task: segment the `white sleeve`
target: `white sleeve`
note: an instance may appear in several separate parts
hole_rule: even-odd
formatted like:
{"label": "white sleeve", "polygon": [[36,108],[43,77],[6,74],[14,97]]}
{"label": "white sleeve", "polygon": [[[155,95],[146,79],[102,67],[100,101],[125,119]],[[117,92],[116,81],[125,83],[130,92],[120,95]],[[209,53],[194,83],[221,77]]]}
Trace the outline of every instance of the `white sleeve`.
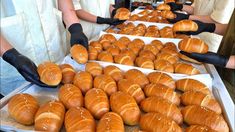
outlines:
{"label": "white sleeve", "polygon": [[73,0],[73,3],[75,10],[79,10],[82,9],[80,4],[80,0]]}
{"label": "white sleeve", "polygon": [[110,4],[113,5],[115,4],[115,0],[110,0]]}

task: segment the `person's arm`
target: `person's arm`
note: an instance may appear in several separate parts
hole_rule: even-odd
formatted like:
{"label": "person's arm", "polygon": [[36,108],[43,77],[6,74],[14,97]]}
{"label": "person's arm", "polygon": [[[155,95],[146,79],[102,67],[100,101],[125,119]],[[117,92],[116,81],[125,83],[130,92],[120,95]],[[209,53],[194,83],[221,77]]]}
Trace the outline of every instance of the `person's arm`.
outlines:
{"label": "person's arm", "polygon": [[227,30],[228,24],[221,24],[217,23],[216,25],[215,23],[216,27],[214,33],[221,35],[224,35],[225,34]]}
{"label": "person's arm", "polygon": [[178,10],[187,12],[189,14],[193,14],[194,10],[194,7],[192,6],[180,4],[178,4],[174,2],[169,2],[171,3],[166,3],[171,7],[171,11],[177,11]]}
{"label": "person's arm", "polygon": [[184,11],[188,13],[189,14],[193,14],[194,12],[194,7],[192,6],[187,5],[183,5],[182,11]]}
{"label": "person's arm", "polygon": [[196,20],[206,23],[216,23],[214,24],[218,23],[212,19],[209,15],[190,15],[189,18],[191,20]]}
{"label": "person's arm", "polygon": [[235,69],[235,55],[234,55],[230,56],[230,57],[227,64],[226,63],[226,68],[233,69]]}
{"label": "person's arm", "polygon": [[1,52],[0,50],[1,57],[2,57],[4,53],[10,49],[12,49],[13,48],[9,42],[1,35],[0,34],[0,38],[1,42],[0,40],[1,48]]}

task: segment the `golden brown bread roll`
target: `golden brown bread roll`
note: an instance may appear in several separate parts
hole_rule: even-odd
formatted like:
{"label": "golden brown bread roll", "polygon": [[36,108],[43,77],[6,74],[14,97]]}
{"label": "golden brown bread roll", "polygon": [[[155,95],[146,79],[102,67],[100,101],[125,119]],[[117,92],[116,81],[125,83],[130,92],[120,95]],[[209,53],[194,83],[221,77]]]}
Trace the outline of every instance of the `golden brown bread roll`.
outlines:
{"label": "golden brown bread roll", "polygon": [[126,65],[133,66],[134,64],[134,63],[131,57],[127,55],[121,54],[117,55],[114,57],[115,64],[116,63]]}
{"label": "golden brown bread roll", "polygon": [[222,115],[216,114],[215,112],[200,106],[194,105],[190,105],[192,106],[187,106],[183,109],[182,110],[183,117],[185,122],[190,125],[201,125],[206,126],[216,131],[223,132],[229,132],[229,128],[226,122],[223,118]]}
{"label": "golden brown bread roll", "polygon": [[179,58],[168,53],[163,52],[163,53],[158,54],[157,56],[157,60],[166,60],[172,64],[173,64],[177,63],[178,59]]}
{"label": "golden brown bread roll", "polygon": [[174,71],[174,67],[171,63],[166,60],[161,59],[159,60],[155,60],[154,62],[154,66],[156,70],[157,70],[173,73]]}
{"label": "golden brown bread roll", "polygon": [[62,72],[62,83],[65,84],[72,83],[75,75],[76,74],[75,70],[71,65],[67,64],[64,64],[60,65],[60,68]]}
{"label": "golden brown bread roll", "polygon": [[161,53],[165,52],[163,53],[167,53],[177,57],[179,57],[179,53],[175,50],[173,50],[170,48],[165,47],[165,49],[164,47],[161,51]]}
{"label": "golden brown bread roll", "polygon": [[107,50],[108,47],[112,45],[113,44],[109,41],[103,41],[101,44],[104,50]]}
{"label": "golden brown bread roll", "polygon": [[37,71],[40,77],[40,80],[44,83],[48,85],[55,86],[59,84],[61,82],[62,78],[62,73],[58,65],[54,63],[50,62],[45,62],[41,64],[40,64],[37,69]]}
{"label": "golden brown bread roll", "polygon": [[94,83],[94,87],[97,88],[103,89],[109,96],[117,91],[117,87],[116,83],[111,76],[107,75],[100,75],[96,77],[95,76]]}
{"label": "golden brown bread roll", "polygon": [[185,129],[185,132],[217,132],[213,130],[206,126],[194,125],[191,126]]}
{"label": "golden brown bread roll", "polygon": [[174,19],[176,16],[173,12],[168,10],[163,10],[165,11],[161,11],[161,15],[163,18],[170,19]]}
{"label": "golden brown bread roll", "polygon": [[140,103],[140,107],[143,111],[148,112],[156,112],[160,113],[169,118],[170,118],[176,122],[176,123],[181,124],[182,124],[183,120],[183,118],[179,108],[176,107],[178,106],[170,102],[169,101],[162,98],[154,97],[149,97],[145,99]]}
{"label": "golden brown bread roll", "polygon": [[83,96],[81,90],[79,88],[72,84],[66,84],[62,86],[61,86],[59,90],[58,95],[59,100],[63,103],[66,109],[69,109],[73,107],[82,107],[84,103],[83,102]]}
{"label": "golden brown bread roll", "polygon": [[179,53],[178,56],[179,54],[179,58],[185,61],[197,64],[202,64],[202,63],[198,61],[187,56],[183,54]]}
{"label": "golden brown bread roll", "polygon": [[145,37],[156,37],[154,38],[160,37],[160,35],[158,31],[147,31],[144,36]]}
{"label": "golden brown bread roll", "polygon": [[132,41],[128,38],[124,36],[122,37],[117,41],[119,41],[124,44],[127,45]]}
{"label": "golden brown bread roll", "polygon": [[121,50],[128,48],[126,47],[128,46],[121,41],[116,41],[112,44],[117,47]]}
{"label": "golden brown bread roll", "polygon": [[104,41],[110,41],[108,42],[113,43],[118,40],[111,34],[105,34],[101,36],[99,40],[100,44],[101,43]]}
{"label": "golden brown bread roll", "polygon": [[155,10],[152,11],[152,12],[147,15],[152,16],[155,18],[158,18],[156,17],[161,16],[161,11]]}
{"label": "golden brown bread roll", "polygon": [[174,121],[159,113],[154,112],[150,112],[150,113],[145,114],[141,116],[140,121],[140,128],[143,130],[151,132],[183,132],[182,128],[176,123]]}
{"label": "golden brown bread roll", "polygon": [[96,50],[97,49],[92,46],[89,46],[88,55],[89,60],[96,60],[98,56],[98,51]]}
{"label": "golden brown bread roll", "polygon": [[164,3],[159,5],[158,4],[157,10],[166,10],[170,11],[171,9],[172,8],[168,5]]}
{"label": "golden brown bread roll", "polygon": [[85,64],[88,60],[88,52],[86,48],[79,44],[76,44],[72,46],[70,50],[71,55],[76,62],[81,64]]}
{"label": "golden brown bread roll", "polygon": [[144,92],[147,97],[155,96],[161,98],[165,99],[177,105],[181,104],[180,103],[180,99],[179,95],[175,92],[174,91],[174,90],[165,85],[158,83],[153,83],[146,85],[146,87],[144,88]]}
{"label": "golden brown bread roll", "polygon": [[[106,51],[107,51],[113,55],[111,56],[114,56],[119,55],[120,51],[119,47],[115,46],[116,45],[112,45],[108,47]],[[116,42],[117,42],[117,41],[116,40]]]}
{"label": "golden brown bread roll", "polygon": [[131,14],[129,10],[125,8],[118,8],[114,17],[115,18],[119,19],[120,20],[125,20],[129,19]]}
{"label": "golden brown bread roll", "polygon": [[115,26],[116,28],[120,29],[124,28],[127,24],[123,23],[121,24],[119,24]]}
{"label": "golden brown bread roll", "polygon": [[131,16],[130,17],[128,20],[129,21],[137,21],[139,18],[140,17],[136,14],[135,14]]}
{"label": "golden brown bread roll", "polygon": [[182,102],[181,100],[181,102],[185,105],[197,105],[202,106],[215,112],[218,114],[221,114],[222,112],[221,108],[218,102],[209,95],[196,91],[187,91],[189,92],[185,92],[181,97]]}
{"label": "golden brown bread roll", "polygon": [[177,48],[177,46],[172,42],[167,42],[164,44],[164,48],[161,50],[168,49],[178,51]]}
{"label": "golden brown bread roll", "polygon": [[182,39],[190,38],[190,36],[183,34],[176,34],[175,32],[174,36],[175,38]]}
{"label": "golden brown bread roll", "polygon": [[148,15],[149,11],[146,9],[144,10],[137,14],[142,15]]}
{"label": "golden brown bread roll", "polygon": [[154,40],[150,43],[153,45],[159,49],[157,50],[161,50],[163,47],[163,43],[161,41],[157,40]]}
{"label": "golden brown bread roll", "polygon": [[134,52],[134,53],[136,57],[139,53],[139,51],[143,48],[139,47],[138,47],[134,44],[136,43],[131,42],[128,46],[128,48]]}
{"label": "golden brown bread roll", "polygon": [[110,33],[116,33],[116,31],[114,29],[110,28],[106,30],[105,31],[105,32]]}
{"label": "golden brown bread roll", "polygon": [[164,4],[165,3],[175,2],[175,0],[164,0]]}
{"label": "golden brown bread roll", "polygon": [[113,93],[110,98],[110,103],[112,111],[119,114],[122,118],[125,124],[130,125],[136,125],[138,123],[140,116],[140,110],[134,98],[128,94],[120,91],[119,92]]}
{"label": "golden brown bread roll", "polygon": [[178,46],[180,50],[190,53],[201,53],[203,54],[208,52],[208,48],[209,48],[207,44],[203,41],[197,38],[186,38],[188,39],[184,39],[180,41]]}
{"label": "golden brown bread roll", "polygon": [[[154,16],[152,14],[148,16],[151,16],[148,21],[149,22],[158,22],[159,20],[160,19],[156,16]],[[156,15],[155,13],[154,15]]]}
{"label": "golden brown bread roll", "polygon": [[153,73],[149,73],[147,76],[150,82],[153,83],[160,83],[165,85],[173,89],[175,89],[175,83],[172,77],[167,74],[160,72],[151,72]]}
{"label": "golden brown bread roll", "polygon": [[65,109],[63,105],[60,101],[50,101],[40,107],[37,112],[35,116],[35,120],[34,129],[37,131],[47,131],[56,132],[60,131],[61,128],[63,124],[65,112]]}
{"label": "golden brown bread roll", "polygon": [[139,85],[133,82],[132,80],[123,79],[119,81],[118,84],[118,90],[123,92],[127,93],[133,97],[134,97],[134,98],[138,104],[142,101],[145,97],[144,93]]}
{"label": "golden brown bread roll", "polygon": [[133,50],[126,48],[128,49],[121,50],[120,54],[127,55],[131,57],[132,61],[134,61],[136,57],[136,55]]}
{"label": "golden brown bread roll", "polygon": [[102,51],[103,48],[101,43],[97,41],[92,41],[92,43],[91,41],[89,45],[95,48],[98,52],[98,53]]}
{"label": "golden brown bread roll", "polygon": [[125,78],[129,80],[131,80],[135,83],[139,84],[141,87],[142,88],[146,87],[144,86],[150,83],[149,82],[149,81],[147,77],[140,71],[136,69],[130,69],[132,70],[128,70],[124,75]]}
{"label": "golden brown bread roll", "polygon": [[179,91],[180,90],[184,92],[193,90],[191,91],[197,91],[201,92],[205,94],[210,94],[209,88],[204,84],[202,82],[192,79],[187,78],[185,79],[181,79],[176,81],[176,87]]}
{"label": "golden brown bread roll", "polygon": [[89,62],[86,64],[85,71],[88,72],[94,77],[102,74],[103,72],[102,66],[98,63],[96,62]]}
{"label": "golden brown bread roll", "polygon": [[[138,31],[139,30],[145,31],[147,27],[145,27],[147,26],[142,23],[141,23],[139,24],[135,27]],[[137,40],[138,40],[138,39],[137,38]]]}
{"label": "golden brown bread roll", "polygon": [[136,61],[136,65],[139,67],[148,69],[152,69],[153,70],[154,69],[154,65],[153,61],[149,58],[145,57],[137,57],[135,63]]}
{"label": "golden brown bread roll", "polygon": [[101,51],[103,52],[100,52],[98,56],[98,60],[101,61],[109,62],[113,63],[113,58],[112,54],[106,51]]}
{"label": "golden brown bread roll", "polygon": [[34,123],[34,117],[39,107],[39,105],[36,99],[32,96],[28,94],[24,93],[22,94],[17,94],[13,96],[10,100],[8,104],[8,111],[10,116],[18,122],[24,125],[30,125]]}
{"label": "golden brown bread roll", "polygon": [[155,56],[151,51],[147,50],[143,50],[139,52],[139,57],[145,57],[151,59],[152,61],[155,60]]}
{"label": "golden brown bread roll", "polygon": [[157,47],[156,46],[152,44],[147,44],[149,45],[145,45],[143,49],[143,50],[147,50],[151,51],[154,55],[157,55],[159,51]]}
{"label": "golden brown bread roll", "polygon": [[74,78],[73,83],[74,85],[81,89],[82,93],[85,94],[88,90],[92,88],[93,84],[93,80],[92,75],[88,72],[82,71],[78,71],[80,72],[77,72]]}
{"label": "golden brown bread roll", "polygon": [[171,27],[165,26],[167,27],[165,27],[160,30],[159,30],[161,38],[174,38],[174,35]]}
{"label": "golden brown bread roll", "polygon": [[90,113],[89,111],[82,107],[75,107],[77,108],[72,108],[67,111],[65,117],[65,127],[67,132],[76,132],[80,131],[87,132],[95,132],[96,124],[94,119]]}
{"label": "golden brown bread roll", "polygon": [[113,65],[110,65],[104,68],[104,74],[111,76],[116,82],[117,82],[122,79],[123,79],[123,74],[121,70],[117,67]]}
{"label": "golden brown bread roll", "polygon": [[100,119],[103,115],[109,111],[109,101],[107,96],[105,92],[101,89],[97,88],[92,88],[94,89],[91,89],[86,93],[85,98],[85,106],[91,113],[96,119]]}
{"label": "golden brown bread roll", "polygon": [[130,48],[135,47],[136,47],[140,49],[142,49],[143,48],[145,44],[143,40],[139,39],[135,39],[130,43],[128,44],[128,48],[132,49]]}
{"label": "golden brown bread roll", "polygon": [[109,112],[105,114],[100,120],[97,126],[97,127],[96,131],[99,132],[108,132],[112,131],[115,132],[113,131],[118,132],[125,132],[124,124],[122,118],[117,114],[113,112]]}
{"label": "golden brown bread roll", "polygon": [[174,64],[174,69],[175,73],[179,73],[183,74],[192,75],[200,74],[200,71],[191,65],[190,64],[182,63],[178,63]]}
{"label": "golden brown bread roll", "polygon": [[195,21],[189,20],[183,20],[176,22],[173,26],[173,31],[176,32],[181,31],[182,32],[193,31],[197,31],[198,30],[198,26],[197,23],[193,22]]}

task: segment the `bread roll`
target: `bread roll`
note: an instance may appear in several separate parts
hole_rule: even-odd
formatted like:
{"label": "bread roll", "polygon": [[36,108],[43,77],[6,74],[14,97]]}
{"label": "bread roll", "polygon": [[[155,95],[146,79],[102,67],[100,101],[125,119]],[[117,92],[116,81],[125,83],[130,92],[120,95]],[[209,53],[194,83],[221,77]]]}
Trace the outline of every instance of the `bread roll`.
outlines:
{"label": "bread roll", "polygon": [[[107,51],[113,55],[111,56],[114,56],[119,55],[120,51],[119,47],[115,46],[116,45],[112,45],[108,47],[106,51]],[[116,40],[116,42],[117,42],[117,41]]]}
{"label": "bread roll", "polygon": [[160,37],[160,35],[158,31],[147,31],[144,36],[145,37],[156,37],[154,38]]}
{"label": "bread roll", "polygon": [[141,48],[142,49],[144,47],[145,43],[144,44],[143,40],[138,39],[134,39],[131,43],[128,44],[128,48],[132,50],[137,56],[138,54]]}
{"label": "bread roll", "polygon": [[176,32],[180,32],[178,31],[182,32],[193,31],[197,31],[198,30],[198,26],[197,23],[193,22],[195,21],[189,20],[183,20],[176,22],[173,26],[173,31]]}
{"label": "bread roll", "polygon": [[82,107],[75,107],[77,108],[72,108],[67,111],[65,117],[65,127],[67,132],[95,132],[96,124],[94,119],[90,113],[89,111]]}
{"label": "bread roll", "polygon": [[142,101],[145,97],[144,93],[139,85],[130,80],[124,79],[123,79],[119,81],[118,84],[118,90],[123,92],[127,93],[133,97],[134,97],[134,98],[138,104]]}
{"label": "bread roll", "polygon": [[101,43],[104,41],[110,41],[108,42],[113,43],[118,40],[111,34],[105,34],[101,36],[99,40],[100,44]]}
{"label": "bread roll", "polygon": [[126,45],[126,46],[132,41],[130,39],[124,36],[122,37],[121,37],[118,41]]}
{"label": "bread roll", "polygon": [[145,114],[141,116],[140,121],[140,128],[143,130],[153,132],[183,132],[182,128],[176,123],[174,121],[159,113],[154,112],[150,112],[150,113]]}
{"label": "bread roll", "polygon": [[126,65],[133,66],[134,64],[131,57],[127,55],[121,54],[120,54],[114,57],[115,64],[116,63]]}
{"label": "bread roll", "polygon": [[177,50],[173,50],[170,48],[165,47],[165,49],[164,47],[161,51],[161,53],[167,53],[173,55],[171,56],[179,57],[179,52],[178,54]]}
{"label": "bread roll", "polygon": [[141,87],[142,88],[146,87],[144,86],[150,83],[149,82],[149,81],[147,77],[140,71],[136,69],[130,69],[132,70],[128,70],[124,75],[125,78],[129,80],[131,80],[135,83],[139,84]]}
{"label": "bread roll", "polygon": [[149,97],[145,99],[140,103],[140,105],[141,109],[146,112],[156,112],[160,113],[169,118],[170,118],[176,122],[176,123],[181,124],[182,124],[183,120],[182,114],[181,113],[179,109],[179,108],[176,107],[178,106],[170,102],[169,101],[162,98],[154,97]]}
{"label": "bread roll", "polygon": [[113,29],[111,28],[107,28],[109,29],[105,30],[105,32],[110,33],[115,33],[117,32]]}
{"label": "bread roll", "polygon": [[88,72],[94,77],[102,74],[103,72],[102,66],[98,63],[96,62],[89,62],[86,64],[85,71]]}
{"label": "bread roll", "polygon": [[115,26],[116,28],[120,29],[124,28],[127,24],[123,23],[121,24],[119,24]]}
{"label": "bread roll", "polygon": [[147,44],[149,45],[145,45],[143,49],[145,50],[149,50],[150,51],[155,55],[157,55],[159,51],[157,47],[151,44]]}
{"label": "bread roll", "polygon": [[166,10],[170,11],[171,9],[172,8],[168,5],[163,3],[163,4],[158,5],[157,10]]}
{"label": "bread roll", "polygon": [[167,42],[164,44],[164,48],[162,50],[166,49],[175,50],[173,51],[178,51],[177,48],[177,46],[172,42]]}
{"label": "bread roll", "polygon": [[161,11],[155,10],[152,11],[152,12],[147,15],[152,16],[156,18],[160,16],[161,16]]}
{"label": "bread roll", "polygon": [[186,106],[183,110],[182,108],[182,112],[184,119],[185,122],[190,125],[203,125],[208,127],[216,131],[223,132],[229,132],[229,128],[226,122],[223,118],[222,115],[216,114],[215,112],[200,106],[194,105],[190,105],[192,106]]}
{"label": "bread roll", "polygon": [[62,83],[65,84],[72,83],[75,75],[76,74],[75,70],[71,65],[67,64],[64,64],[60,65],[60,68],[62,72]]}
{"label": "bread roll", "polygon": [[8,103],[8,111],[10,116],[18,122],[24,125],[30,125],[34,123],[34,117],[39,107],[39,105],[36,99],[32,96],[28,94],[24,93],[25,94],[17,94],[12,97]]}
{"label": "bread roll", "polygon": [[113,131],[118,132],[125,132],[124,124],[122,118],[117,114],[113,112],[109,112],[105,114],[100,120],[97,126],[97,127],[96,131],[99,132],[111,132],[109,131],[113,132],[111,131],[115,132]]}
{"label": "bread roll", "polygon": [[179,53],[178,56],[179,54],[179,58],[185,61],[197,64],[202,64],[202,63],[198,61],[187,56],[183,54]]}
{"label": "bread roll", "polygon": [[152,83],[160,83],[165,85],[173,89],[175,89],[175,83],[172,77],[167,74],[160,72],[151,72],[153,73],[149,73],[147,77],[148,77],[149,81]]}
{"label": "bread roll", "polygon": [[113,63],[113,58],[112,54],[106,51],[103,51],[99,53],[98,58],[99,61],[103,61]]}
{"label": "bread roll", "polygon": [[110,98],[110,103],[112,111],[119,114],[122,118],[125,124],[130,125],[136,125],[138,123],[140,116],[140,110],[134,98],[128,94],[120,91],[119,92],[113,93]]}
{"label": "bread roll", "polygon": [[121,50],[120,54],[126,55],[130,56],[132,61],[134,61],[136,57],[136,54],[132,51],[134,50],[128,49],[123,49],[125,50]]}
{"label": "bread roll", "polygon": [[176,34],[175,32],[174,36],[175,38],[182,39],[190,38],[190,36],[183,34]]}
{"label": "bread roll", "polygon": [[161,50],[163,47],[163,43],[161,41],[157,40],[154,40],[150,43],[153,45],[159,49],[157,50]]}
{"label": "bread roll", "polygon": [[136,14],[131,15],[133,16],[129,16],[131,17],[127,20],[130,21],[137,21],[139,18],[140,17]]}
{"label": "bread roll", "polygon": [[100,42],[96,41],[92,41],[92,43],[91,41],[89,45],[95,48],[98,52],[98,53],[102,51],[103,49],[103,48]]}
{"label": "bread roll", "polygon": [[127,48],[127,45],[123,43],[121,42],[123,41],[116,41],[112,44],[117,47],[121,50],[122,50]]}
{"label": "bread roll", "polygon": [[91,89],[86,93],[85,98],[85,106],[91,113],[96,119],[100,119],[103,115],[109,111],[109,101],[107,96],[105,92],[101,89],[97,88],[92,88],[94,89]]}
{"label": "bread roll", "polygon": [[154,67],[154,64],[152,60],[146,57],[137,57],[136,60],[136,65],[139,67],[148,69],[152,69],[153,71]]}
{"label": "bread roll", "polygon": [[148,21],[149,19],[148,15],[144,15],[140,17],[139,17],[138,21]]}
{"label": "bread roll", "polygon": [[147,50],[142,50],[141,52],[140,50],[139,57],[143,57],[151,59],[152,61],[155,60],[155,56],[151,51]]}
{"label": "bread roll", "polygon": [[207,44],[201,40],[197,38],[186,38],[188,39],[184,39],[180,41],[178,46],[180,50],[190,53],[201,53],[203,54],[208,52],[208,48],[209,48]]}
{"label": "bread roll", "polygon": [[200,74],[200,71],[191,65],[190,64],[182,63],[178,63],[174,64],[174,69],[175,73],[179,73],[183,74],[192,75]]}
{"label": "bread roll", "polygon": [[[143,40],[139,39],[135,39],[131,42],[134,43],[135,43],[136,47],[143,48],[145,44]],[[144,29],[145,28],[147,27],[143,27],[139,26]],[[129,43],[129,45],[130,45],[130,44]]]}
{"label": "bread roll", "polygon": [[117,67],[112,65],[110,65],[104,68],[104,74],[111,76],[116,82],[117,82],[122,79],[123,79],[123,74],[121,70]]}
{"label": "bread roll", "polygon": [[88,53],[86,48],[79,44],[76,44],[72,46],[70,50],[70,53],[73,58],[77,63],[84,64],[88,61]]}
{"label": "bread roll", "polygon": [[209,88],[204,84],[202,82],[192,79],[187,78],[185,79],[181,79],[177,81],[176,82],[176,88],[181,91],[185,92],[187,91],[191,91],[191,90],[193,91],[197,91],[201,92],[205,94],[210,94]]}
{"label": "bread roll", "polygon": [[104,50],[107,50],[108,47],[112,45],[112,43],[110,41],[106,40],[107,41],[102,41],[102,43],[101,44]]}
{"label": "bread roll", "polygon": [[191,126],[185,129],[185,132],[217,132],[213,130],[206,126],[194,125]]}
{"label": "bread roll", "polygon": [[148,15],[149,11],[146,9],[144,10],[137,14],[142,15]]}
{"label": "bread roll", "polygon": [[166,60],[159,59],[161,60],[155,60],[154,62],[154,66],[156,70],[165,71],[166,72],[173,73],[174,71],[174,67],[171,63]]}
{"label": "bread roll", "polygon": [[62,78],[62,73],[58,65],[54,63],[50,62],[45,62],[41,64],[40,64],[37,69],[37,71],[40,77],[40,80],[44,83],[51,86],[55,86],[57,85],[61,82]]}
{"label": "bread roll", "polygon": [[163,53],[158,54],[157,56],[157,60],[165,60],[171,63],[172,64],[173,64],[177,63],[178,59],[179,58],[168,53],[163,52]]}
{"label": "bread roll", "polygon": [[173,19],[177,16],[171,11],[167,10],[163,11],[162,10],[161,15],[162,17],[168,19]]}
{"label": "bread roll", "polygon": [[98,56],[98,51],[96,50],[97,49],[92,46],[89,46],[88,55],[89,60],[96,60]]}
{"label": "bread roll", "polygon": [[80,72],[77,72],[74,78],[73,83],[74,85],[81,89],[82,93],[85,94],[88,90],[92,88],[93,84],[93,80],[92,75],[88,72],[82,71],[78,71]]}
{"label": "bread roll", "polygon": [[111,76],[107,75],[100,75],[96,77],[95,76],[94,82],[94,86],[95,88],[99,88],[104,90],[108,96],[109,96],[117,91],[117,87],[116,83]]}
{"label": "bread roll", "polygon": [[144,92],[147,97],[151,97],[154,96],[168,100],[168,101],[177,105],[181,104],[180,103],[180,99],[179,95],[175,92],[174,91],[174,90],[165,85],[157,83],[156,84],[154,83],[150,83],[152,84],[148,84],[144,89]]}
{"label": "bread roll", "polygon": [[[149,22],[158,22],[159,20],[160,19],[156,16],[152,16],[152,14],[148,16],[151,16],[148,21]],[[155,13],[154,15],[156,15]]]}
{"label": "bread roll", "polygon": [[83,96],[81,90],[79,88],[72,84],[66,84],[62,86],[61,86],[59,90],[58,95],[59,100],[63,103],[66,109],[68,109],[74,107],[82,107],[84,103],[83,102]]}
{"label": "bread roll", "polygon": [[222,112],[221,108],[218,102],[209,95],[207,95],[203,93],[196,91],[187,91],[189,92],[185,92],[181,97],[182,103],[185,105],[199,105],[209,109],[217,113],[217,114],[221,114]]}
{"label": "bread roll", "polygon": [[40,107],[37,112],[35,116],[35,122],[34,127],[36,131],[51,131],[56,132],[60,131],[61,128],[63,124],[65,112],[65,109],[63,105],[60,101],[50,101]]}
{"label": "bread roll", "polygon": [[119,8],[119,10],[118,8],[114,17],[115,18],[119,19],[120,20],[125,20],[129,19],[129,18],[131,14],[129,10],[125,8]]}
{"label": "bread roll", "polygon": [[165,26],[167,27],[165,27],[160,30],[159,30],[161,38],[174,38],[174,35],[171,27]]}

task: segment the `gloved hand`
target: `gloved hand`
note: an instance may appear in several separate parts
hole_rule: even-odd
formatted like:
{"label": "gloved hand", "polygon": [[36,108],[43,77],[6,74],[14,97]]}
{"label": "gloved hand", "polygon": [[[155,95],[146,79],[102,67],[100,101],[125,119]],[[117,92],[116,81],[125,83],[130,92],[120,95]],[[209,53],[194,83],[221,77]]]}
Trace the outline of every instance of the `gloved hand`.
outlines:
{"label": "gloved hand", "polygon": [[171,23],[175,23],[181,20],[188,19],[189,19],[189,16],[191,15],[179,13],[175,12],[173,12],[176,16],[177,17],[173,19],[169,19],[167,20]]}
{"label": "gloved hand", "polygon": [[12,48],[4,53],[2,57],[5,61],[9,63],[17,69],[18,71],[25,79],[26,80],[35,84],[42,87],[57,87],[55,86],[49,86],[40,81],[40,78],[37,71],[37,66],[28,58],[19,53],[16,49]]}
{"label": "gloved hand", "polygon": [[75,44],[79,44],[83,45],[87,50],[88,48],[88,39],[84,33],[83,34],[83,30],[82,27],[80,23],[75,23],[71,25],[68,29],[69,33],[70,31],[71,37],[70,41],[71,47]]}
{"label": "gloved hand", "polygon": [[218,54],[217,53],[209,52],[205,54],[193,53],[189,53],[182,51],[179,52],[189,57],[201,62],[208,63],[221,67],[225,67],[229,59],[229,58],[226,57]]}
{"label": "gloved hand", "polygon": [[113,18],[115,16],[117,9],[113,9],[112,13],[111,14],[111,18]]}
{"label": "gloved hand", "polygon": [[166,3],[171,7],[171,11],[182,10],[183,6],[183,4],[177,4],[174,2],[169,2],[171,3]]}
{"label": "gloved hand", "polygon": [[105,24],[114,25],[118,25],[124,22],[125,22],[125,20],[121,20],[112,18],[103,18],[98,16],[97,19],[97,23],[100,24]]}

